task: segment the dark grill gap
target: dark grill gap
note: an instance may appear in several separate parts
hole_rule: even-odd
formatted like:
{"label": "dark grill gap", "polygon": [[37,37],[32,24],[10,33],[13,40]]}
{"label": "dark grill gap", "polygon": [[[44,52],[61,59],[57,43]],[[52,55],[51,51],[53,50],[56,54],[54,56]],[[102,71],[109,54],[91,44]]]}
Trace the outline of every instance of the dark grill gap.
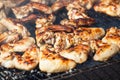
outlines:
{"label": "dark grill gap", "polygon": [[[119,79],[120,71],[120,54],[115,55],[112,59],[111,59],[106,62],[96,62],[91,59],[93,58],[88,59],[88,61],[82,64],[76,66],[76,68],[71,71],[73,72],[66,72],[53,74],[48,76],[46,73],[40,72],[39,68],[37,67],[36,69],[29,71],[25,71],[14,69],[7,69],[3,67],[0,67],[0,80],[61,80],[65,79],[72,80],[81,80],[79,79],[86,80],[108,80],[116,78],[115,80],[119,80],[120,78]],[[91,11],[88,11],[89,16],[93,17],[94,19],[95,17],[96,23],[91,26],[100,27],[104,27],[102,28],[106,29],[112,26],[116,26],[116,27],[120,28],[120,19],[111,17],[108,16],[103,14],[97,13],[93,10],[89,10]],[[32,23],[31,23],[27,24],[25,24],[28,29],[31,33],[33,37],[35,37],[34,30],[35,32],[35,27],[32,27],[36,25]],[[66,17],[66,10],[61,12],[63,13],[61,14],[55,14],[57,15],[57,19],[56,23],[60,23],[58,22],[65,17]],[[114,77],[111,75],[116,74]],[[114,66],[115,65],[117,66]],[[110,68],[107,68],[108,67]]]}

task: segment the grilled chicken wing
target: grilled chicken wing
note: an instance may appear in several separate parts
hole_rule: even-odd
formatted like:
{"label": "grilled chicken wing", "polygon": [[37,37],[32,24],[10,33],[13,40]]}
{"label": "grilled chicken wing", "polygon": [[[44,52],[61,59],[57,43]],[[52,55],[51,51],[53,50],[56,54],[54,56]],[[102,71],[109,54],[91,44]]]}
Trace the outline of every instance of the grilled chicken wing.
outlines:
{"label": "grilled chicken wing", "polygon": [[79,44],[79,45],[72,48],[66,49],[60,52],[60,55],[65,58],[74,60],[76,63],[82,63],[86,61],[88,57],[88,55],[90,51],[90,47],[87,45]]}
{"label": "grilled chicken wing", "polygon": [[26,50],[22,56],[18,55],[16,55],[14,59],[13,60],[13,61],[15,68],[23,70],[27,70],[28,71],[34,69],[38,64],[38,51],[39,51],[35,45],[30,46],[27,50]]}
{"label": "grilled chicken wing", "polygon": [[67,71],[73,69],[76,65],[77,64],[73,61],[68,59],[66,59],[62,57],[57,53],[54,53],[45,48],[41,49],[41,50],[39,54],[39,67],[41,71],[49,73],[55,73]]}
{"label": "grilled chicken wing", "polygon": [[120,49],[120,29],[119,29],[115,27],[112,27],[108,29],[106,33],[105,37],[103,37],[102,41],[110,44],[115,44],[119,46]]}
{"label": "grilled chicken wing", "polygon": [[30,35],[30,33],[27,29],[26,27],[25,27],[21,24],[13,22],[10,18],[4,18],[0,20],[0,23],[5,26],[7,27],[7,29],[12,31],[16,30],[22,37],[26,37]]}
{"label": "grilled chicken wing", "polygon": [[120,17],[120,0],[101,0],[99,4],[97,4],[94,6],[94,10],[98,12],[104,13],[111,16],[115,17],[119,16],[117,17]]}

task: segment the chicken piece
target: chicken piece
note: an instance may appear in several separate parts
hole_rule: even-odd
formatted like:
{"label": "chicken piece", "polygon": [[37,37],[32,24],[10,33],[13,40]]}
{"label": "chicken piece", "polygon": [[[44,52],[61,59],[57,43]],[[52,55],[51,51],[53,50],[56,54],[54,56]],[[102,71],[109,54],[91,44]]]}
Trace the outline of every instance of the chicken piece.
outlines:
{"label": "chicken piece", "polygon": [[99,39],[105,35],[105,32],[103,28],[86,28],[83,27],[76,29],[75,35],[76,34],[80,36],[82,40],[86,40]]}
{"label": "chicken piece", "polygon": [[7,27],[6,27],[0,23],[0,34],[8,30]]}
{"label": "chicken piece", "polygon": [[120,17],[120,0],[102,0],[98,3],[100,4],[96,4],[94,7],[94,10],[98,12],[104,13],[111,16],[116,17]]}
{"label": "chicken piece", "polygon": [[[90,9],[91,9],[96,2],[100,0],[79,0],[79,1],[79,4],[85,8],[89,10]],[[75,0],[77,1],[78,1],[78,0]]]}
{"label": "chicken piece", "polygon": [[66,49],[60,52],[60,55],[65,58],[74,60],[76,63],[80,63],[80,64],[85,62],[86,61],[88,57],[88,53],[90,52],[90,47],[86,45],[78,44],[80,45],[67,49]]}
{"label": "chicken piece", "polygon": [[115,44],[119,46],[120,49],[120,29],[119,29],[116,27],[112,27],[108,29],[106,33],[105,37],[103,37],[102,41],[106,43],[113,44]]}
{"label": "chicken piece", "polygon": [[[28,31],[26,27],[21,24],[17,23],[15,23],[9,18],[4,18],[0,20],[0,23],[5,26],[6,26],[8,30],[12,31],[16,30],[22,37],[26,37],[30,36],[30,32]],[[12,27],[11,28],[11,26],[12,26]]]}
{"label": "chicken piece", "polygon": [[105,61],[109,59],[119,52],[119,47],[117,45],[113,44],[105,44],[101,46],[97,49],[99,50],[96,50],[96,52],[93,58],[95,61]]}
{"label": "chicken piece", "polygon": [[30,37],[25,37],[27,38],[24,38],[20,40],[13,43],[11,43],[3,44],[1,47],[2,50],[10,52],[22,52],[26,51],[29,47],[35,43],[35,42],[34,38]]}
{"label": "chicken piece", "polygon": [[[65,7],[74,3],[74,4],[78,4],[73,6],[77,7],[78,5],[84,7],[82,8],[88,9],[92,8],[92,7],[97,0],[58,0],[54,3],[53,3],[52,7],[51,5],[53,12],[55,12],[59,10],[64,7]],[[67,9],[68,9],[68,8],[67,7]]]}
{"label": "chicken piece", "polygon": [[0,19],[5,18],[6,18],[6,14],[4,6],[4,5],[0,0]]}
{"label": "chicken piece", "polygon": [[13,61],[15,68],[22,70],[27,70],[28,71],[34,69],[38,64],[38,51],[39,51],[35,45],[30,46],[27,50],[26,50],[22,56],[18,55],[16,55],[14,59],[13,60]]}
{"label": "chicken piece", "polygon": [[16,53],[12,52],[13,53],[1,50],[0,51],[0,65],[5,67],[8,68],[14,68],[14,64],[13,59],[15,55],[15,54]]}
{"label": "chicken piece", "polygon": [[53,3],[51,7],[53,12],[55,12],[66,6],[70,3],[74,1],[75,0],[57,0],[57,1]]}
{"label": "chicken piece", "polygon": [[76,65],[77,64],[73,61],[68,59],[66,59],[62,57],[57,53],[54,53],[45,48],[44,48],[40,51],[39,56],[39,67],[41,71],[49,73],[54,73],[63,72],[73,69]]}
{"label": "chicken piece", "polygon": [[12,32],[14,31],[7,31],[5,32],[0,34],[0,45],[7,43],[12,42],[18,41],[20,39],[19,35],[16,31]]}
{"label": "chicken piece", "polygon": [[87,15],[86,13],[86,9],[84,7],[80,6],[81,5],[77,2],[74,2],[70,4],[66,7],[68,11],[68,13],[67,14],[69,19],[69,23],[67,24],[73,23],[71,24],[76,24],[76,26],[89,25],[93,24],[94,22],[95,24],[95,20]]}
{"label": "chicken piece", "polygon": [[94,52],[95,52],[95,56],[94,54],[93,59],[96,61],[106,61],[112,57],[119,52],[119,47],[118,46],[114,44],[110,44],[103,42],[101,41],[103,40],[92,40],[90,41],[90,45],[93,53]]}
{"label": "chicken piece", "polygon": [[36,9],[45,13],[46,14],[51,14],[52,13],[52,9],[48,6],[44,4],[33,2],[31,2],[32,8],[35,9]]}
{"label": "chicken piece", "polygon": [[34,11],[35,8],[37,10],[43,12],[46,14],[51,14],[52,12],[51,8],[44,4],[33,2],[31,2],[26,5],[20,6],[21,7],[16,7],[12,8],[13,13],[15,14],[16,18],[20,19],[27,16]]}
{"label": "chicken piece", "polygon": [[36,2],[41,3],[47,5],[49,5],[53,4],[56,0],[31,0],[32,2]]}
{"label": "chicken piece", "polygon": [[2,2],[5,6],[7,8],[11,8],[19,5],[23,3],[27,2],[27,0],[0,0],[0,2]]}
{"label": "chicken piece", "polygon": [[72,26],[75,28],[78,28],[82,26],[89,26],[94,23],[95,23],[95,20],[91,18],[82,18],[73,20],[63,19],[60,23],[61,25]]}
{"label": "chicken piece", "polygon": [[51,14],[47,16],[43,16],[37,19],[35,23],[36,23],[36,28],[39,28],[48,26],[53,25],[54,20],[55,22],[56,17],[52,14]]}
{"label": "chicken piece", "polygon": [[33,12],[33,8],[32,8],[31,4],[28,4],[20,7],[16,7],[12,8],[13,13],[15,14],[16,18],[20,19],[27,16],[32,12]]}
{"label": "chicken piece", "polygon": [[[100,39],[103,35],[104,37],[105,32],[103,28],[86,28],[82,27],[80,28],[79,28],[75,30],[73,31],[75,32],[68,32],[70,33],[63,32],[64,30],[62,32],[62,28],[60,31],[55,32],[55,29],[57,28],[54,28],[50,30],[51,29],[45,30],[42,29],[42,28],[36,31],[36,35],[37,45],[40,47],[46,44],[52,45],[56,53],[57,52],[58,52],[62,50],[70,48],[72,46],[77,45],[81,42],[79,41],[86,40],[84,41],[95,39]],[[56,29],[59,30],[59,29],[60,28]],[[43,28],[45,28],[44,26]]]}

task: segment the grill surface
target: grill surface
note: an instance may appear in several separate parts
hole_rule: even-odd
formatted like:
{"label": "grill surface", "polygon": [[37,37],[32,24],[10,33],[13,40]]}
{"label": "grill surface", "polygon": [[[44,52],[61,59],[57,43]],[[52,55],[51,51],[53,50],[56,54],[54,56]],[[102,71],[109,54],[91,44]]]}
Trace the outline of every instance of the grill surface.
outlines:
{"label": "grill surface", "polygon": [[[63,80],[63,79],[68,79],[68,80],[77,80],[77,79],[79,80],[82,79],[82,80],[102,80],[103,79],[103,80],[111,80],[111,79],[118,80],[120,79],[118,74],[120,74],[120,69],[119,68],[120,68],[120,54],[115,55],[112,59],[108,60],[107,62],[96,62],[92,60],[92,57],[89,57],[88,61],[82,64],[79,65],[77,65],[77,67],[70,72],[58,73],[57,74],[53,74],[48,76],[46,73],[40,72],[40,70],[38,69],[38,67],[35,69],[30,71],[21,71],[21,70],[17,70],[17,69],[7,69],[3,67],[0,67],[0,80],[56,80],[57,79],[58,80],[59,79]],[[90,10],[90,11],[88,11],[89,16],[91,16],[91,17],[95,18],[96,21],[96,23],[91,26],[95,26],[95,27],[103,27],[104,29],[106,29],[112,26],[115,26],[117,27],[120,28],[120,19],[117,18],[109,17],[109,16],[99,13],[94,12],[94,10]],[[29,23],[29,24],[25,24],[31,33],[33,37],[35,37],[34,30],[36,29],[33,26],[35,26],[35,24],[32,23]],[[60,20],[66,17],[66,13],[65,13],[66,11],[65,10],[60,11],[60,14],[57,14],[58,17],[57,17],[57,21],[55,23],[59,23]],[[116,76],[114,76],[114,78],[113,78],[113,76],[111,76],[111,74],[116,74]],[[114,67],[113,65],[116,65],[116,67]],[[117,70],[118,68],[119,70]],[[102,76],[104,74],[104,76]],[[115,77],[116,79],[114,79]],[[107,71],[106,68],[107,68]],[[88,74],[88,73],[90,73]],[[73,77],[74,76],[74,77]],[[71,77],[72,77],[72,78]],[[119,79],[118,79],[119,78]]]}

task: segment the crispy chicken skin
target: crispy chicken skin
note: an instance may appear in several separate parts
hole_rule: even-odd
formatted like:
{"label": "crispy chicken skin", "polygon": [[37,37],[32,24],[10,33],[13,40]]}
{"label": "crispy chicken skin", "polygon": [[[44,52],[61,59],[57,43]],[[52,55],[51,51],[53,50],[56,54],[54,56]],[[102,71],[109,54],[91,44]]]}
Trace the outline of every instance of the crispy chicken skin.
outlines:
{"label": "crispy chicken skin", "polygon": [[77,64],[73,61],[68,59],[66,59],[62,57],[57,53],[54,53],[45,48],[44,48],[40,51],[39,56],[39,67],[41,71],[49,73],[54,73],[63,72],[73,69],[76,65]]}
{"label": "crispy chicken skin", "polygon": [[90,51],[90,47],[88,45],[78,44],[80,45],[67,49],[66,49],[60,52],[60,55],[65,58],[74,60],[76,63],[82,63],[86,61],[88,57],[88,55]]}
{"label": "crispy chicken skin", "polygon": [[105,37],[103,37],[102,41],[110,44],[115,44],[119,46],[120,49],[120,29],[119,29],[116,27],[112,27],[108,29],[106,33]]}
{"label": "crispy chicken skin", "polygon": [[97,4],[94,6],[94,10],[98,12],[104,13],[111,16],[116,17],[120,17],[120,0],[101,0],[99,4]]}

